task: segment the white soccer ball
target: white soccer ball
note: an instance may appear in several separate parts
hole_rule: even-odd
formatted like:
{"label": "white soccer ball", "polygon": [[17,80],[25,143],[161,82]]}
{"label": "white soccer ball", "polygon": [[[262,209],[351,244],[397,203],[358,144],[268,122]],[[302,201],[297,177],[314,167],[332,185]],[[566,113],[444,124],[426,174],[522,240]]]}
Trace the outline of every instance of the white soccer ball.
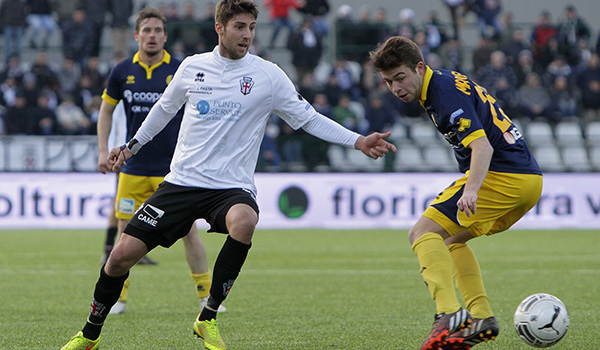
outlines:
{"label": "white soccer ball", "polygon": [[522,340],[531,346],[541,348],[549,347],[555,344],[563,338],[567,331],[569,326],[569,317],[565,306],[562,301],[552,295],[544,293],[538,293],[529,296],[523,300],[517,308],[514,315],[514,326],[517,333]]}

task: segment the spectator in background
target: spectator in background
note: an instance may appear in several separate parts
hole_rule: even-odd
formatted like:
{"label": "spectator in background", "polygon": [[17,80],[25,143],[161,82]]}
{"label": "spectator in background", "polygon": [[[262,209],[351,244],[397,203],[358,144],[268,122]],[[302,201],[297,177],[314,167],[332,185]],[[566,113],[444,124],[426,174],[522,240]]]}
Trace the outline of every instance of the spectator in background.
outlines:
{"label": "spectator in background", "polygon": [[495,86],[500,78],[504,78],[511,86],[517,86],[517,79],[513,68],[507,65],[505,54],[499,50],[495,50],[490,57],[490,63],[478,70],[476,75],[478,83],[485,88],[488,89],[491,94],[495,95]]}
{"label": "spectator in background", "polygon": [[354,10],[349,4],[344,4],[339,6],[336,12],[335,26],[336,32],[336,47],[335,49],[336,57],[341,58],[346,58],[351,57],[353,53],[351,49],[355,43],[354,34],[356,29],[354,25]]}
{"label": "spectator in background", "polygon": [[4,38],[3,49],[4,53],[3,62],[6,64],[9,60],[11,56],[21,57],[21,42],[25,31],[26,23],[26,13],[25,0],[5,0],[0,2],[0,22],[2,33]]}
{"label": "spectator in background", "polygon": [[374,132],[385,132],[390,131],[395,123],[395,113],[385,104],[381,93],[377,92],[370,94],[368,104],[365,110],[365,117],[368,123],[369,133]]}
{"label": "spectator in background", "polygon": [[531,38],[531,48],[535,58],[539,61],[542,57],[543,53],[546,49],[548,42],[551,38],[556,38],[558,33],[557,27],[552,23],[550,11],[544,9],[536,21],[532,31]]}
{"label": "spectator in background", "polygon": [[591,56],[585,68],[581,70],[577,76],[577,85],[581,92],[581,103],[583,110],[584,118],[586,122],[593,121],[600,121],[600,61],[599,54],[595,53],[591,55]]}
{"label": "spectator in background", "polygon": [[26,98],[22,92],[18,92],[15,96],[14,104],[8,107],[3,116],[6,135],[33,135],[35,128],[35,122],[32,120],[31,115],[28,111]]}
{"label": "spectator in background", "polygon": [[330,10],[330,6],[327,0],[306,0],[304,5],[297,10],[305,16],[311,16],[313,23],[313,27],[316,33],[322,38],[327,36],[329,32],[329,25],[326,16]]}
{"label": "spectator in background", "polygon": [[[358,100],[360,97],[360,89],[358,85],[358,81],[359,76],[355,77],[348,61],[338,59],[335,63],[331,74],[335,76],[335,81],[341,92],[347,94],[353,100]],[[338,99],[328,101],[333,104],[338,104]]]}
{"label": "spectator in background", "polygon": [[27,5],[29,9],[29,13],[26,19],[30,29],[30,36],[29,40],[31,48],[36,48],[41,46],[44,50],[48,48],[48,43],[51,36],[56,28],[56,24],[52,16],[51,0],[27,0]]}
{"label": "spectator in background", "polygon": [[181,42],[183,45],[184,51],[188,56],[203,51],[201,34],[201,30],[196,13],[195,2],[189,1],[184,4],[183,12],[178,21],[170,24],[174,27],[172,39],[175,42]]}
{"label": "spectator in background", "polygon": [[541,67],[536,66],[532,52],[529,50],[522,50],[518,55],[515,66],[514,70],[517,78],[517,88],[525,84],[526,77],[531,73],[540,73]]}
{"label": "spectator in background", "polygon": [[[329,147],[329,143],[321,139],[315,137],[303,131],[301,135],[302,139],[302,156],[308,171],[314,171],[316,167],[321,166],[328,165],[329,160],[327,155]],[[322,93],[318,93],[315,97],[314,101],[312,104],[316,111],[333,120],[332,107],[328,100],[326,95]]]}
{"label": "spectator in background", "polygon": [[214,47],[218,45],[218,35],[215,30],[215,2],[209,1],[205,7],[205,15],[199,22],[201,33],[201,38],[203,45],[203,51],[211,51]]}
{"label": "spectator in background", "polygon": [[175,22],[179,20],[180,19],[179,12],[179,7],[178,2],[174,1],[172,1],[163,9],[162,10],[160,6],[157,6],[157,10],[162,13],[163,13],[168,22]]}
{"label": "spectator in background", "polygon": [[[501,39],[504,29],[498,18],[502,10],[501,0],[475,0],[475,6],[471,7],[478,17],[478,23],[480,36],[485,37],[490,37],[496,40]],[[492,28],[492,33],[488,35],[488,28]]]}
{"label": "spectator in background", "polygon": [[38,51],[34,62],[30,70],[36,77],[37,83],[40,88],[51,87],[54,83],[58,82],[58,76],[54,69],[49,65],[47,56],[46,52],[42,51]]}
{"label": "spectator in background", "polygon": [[80,0],[62,0],[58,1],[54,0],[53,3],[53,8],[55,13],[57,17],[57,21],[59,29],[64,32],[64,28],[63,27],[66,22],[72,20],[72,14],[79,8],[81,8]]}
{"label": "spectator in background", "polygon": [[290,9],[298,9],[306,4],[304,0],[264,0],[263,7],[269,8],[269,15],[273,29],[269,44],[270,49],[271,48],[275,47],[276,41],[280,32],[284,27],[288,28],[288,40],[285,41],[287,48],[287,44],[289,41],[289,35],[291,34],[295,27],[290,18]]}
{"label": "spectator in background", "polygon": [[338,105],[334,106],[331,112],[333,119],[340,124],[351,130],[356,132],[360,132],[359,127],[360,123],[359,122],[358,117],[351,107],[351,102],[350,98],[346,95],[342,95],[339,100]]}
{"label": "spectator in background", "polygon": [[13,78],[18,83],[20,83],[23,76],[25,72],[22,65],[22,61],[20,57],[15,55],[11,55],[3,70],[0,74],[0,83],[4,82],[8,78]]}
{"label": "spectator in background", "polygon": [[512,37],[506,42],[504,44],[502,49],[506,56],[507,64],[514,68],[517,64],[518,59],[518,55],[524,50],[530,50],[530,44],[525,40],[525,36],[524,32],[522,28],[516,27],[512,33]]}
{"label": "spectator in background", "polygon": [[77,93],[75,91],[78,86],[81,76],[81,68],[68,56],[63,59],[61,68],[60,68],[58,76],[60,88],[63,93],[73,94]]}
{"label": "spectator in background", "polygon": [[309,15],[303,19],[302,26],[291,35],[289,43],[289,48],[292,54],[292,61],[297,73],[297,82],[302,81],[307,74],[312,75],[320,60],[322,53],[322,44],[320,36],[313,30],[313,22]]}
{"label": "spectator in background", "polygon": [[38,96],[35,106],[30,108],[28,112],[35,126],[34,133],[38,135],[43,135],[47,136],[56,134],[57,119],[56,115],[49,105],[49,97],[43,93]]}
{"label": "spectator in background", "polygon": [[587,24],[578,14],[576,8],[572,5],[568,5],[565,9],[565,17],[558,26],[558,30],[557,37],[560,51],[566,58],[570,65],[574,66],[578,64],[580,60],[578,49],[578,45],[580,40],[588,41],[590,38],[591,32]]}
{"label": "spectator in background", "polygon": [[527,76],[525,85],[519,88],[520,102],[522,116],[527,117],[531,120],[538,119],[542,119],[549,122],[548,116],[551,114],[551,103],[550,96],[545,87],[541,85],[541,79],[536,73],[532,73]]}
{"label": "spectator in background", "polygon": [[494,88],[496,98],[500,106],[505,112],[508,116],[509,115],[517,117],[520,116],[520,98],[519,91],[517,87],[508,83],[507,78],[502,77],[498,79]]}
{"label": "spectator in background", "polygon": [[455,39],[450,39],[444,44],[442,46],[439,53],[442,63],[442,67],[447,70],[462,71],[463,51],[461,45],[459,41]]}
{"label": "spectator in background", "polygon": [[29,107],[35,106],[37,104],[37,100],[41,90],[36,81],[36,77],[31,73],[27,72],[23,77],[23,78],[20,90],[25,97],[26,101],[26,105]]}
{"label": "spectator in background", "polygon": [[453,34],[452,38],[457,41],[460,39],[460,35],[459,28],[462,27],[464,21],[463,17],[465,13],[465,0],[442,0],[448,9],[449,13],[450,13],[451,23],[453,30]]}
{"label": "spectator in background", "polygon": [[564,57],[559,55],[547,66],[545,71],[542,77],[543,85],[549,87],[553,85],[555,78],[561,76],[566,78],[570,85],[572,85],[572,80],[574,72],[572,68]]}
{"label": "spectator in background", "polygon": [[[88,20],[86,11],[82,8],[77,8],[72,14],[71,19],[65,22],[62,26],[63,56],[69,58],[76,62],[81,69],[90,55],[92,48],[92,43],[93,37],[92,28]],[[121,43],[114,46],[123,46],[123,43]]]}
{"label": "spectator in background", "polygon": [[129,44],[131,36],[131,32],[129,20],[133,13],[134,5],[133,0],[109,0],[108,11],[111,15],[111,19],[110,23],[112,40],[111,44],[113,57],[125,58],[129,56]]}
{"label": "spectator in background", "polygon": [[11,77],[7,77],[0,85],[1,98],[0,99],[6,107],[13,107],[16,103],[17,95],[21,95],[24,99],[24,96],[21,91],[19,91],[20,88],[15,78]]}
{"label": "spectator in background", "polygon": [[57,119],[59,133],[65,135],[84,135],[88,133],[92,125],[91,121],[81,108],[74,103],[73,95],[65,94],[61,103],[57,107],[55,111]]}
{"label": "spectator in background", "polygon": [[314,74],[306,74],[303,78],[299,83],[298,91],[308,102],[312,104],[316,95],[319,91],[316,83],[314,79]]}
{"label": "spectator in background", "polygon": [[489,63],[491,55],[494,50],[494,47],[490,41],[490,39],[486,37],[480,37],[478,44],[473,51],[472,56],[472,68],[474,73],[476,73],[483,67]]}
{"label": "spectator in background", "polygon": [[430,11],[426,20],[423,25],[426,36],[427,45],[433,53],[438,53],[441,47],[448,39],[446,32],[440,20],[436,11]]}
{"label": "spectator in background", "polygon": [[108,0],[81,0],[81,3],[87,14],[87,19],[91,27],[92,36],[91,41],[90,56],[99,57],[101,48],[102,36],[105,24],[105,18],[108,11]]}
{"label": "spectator in background", "polygon": [[558,39],[555,37],[548,39],[547,45],[544,48],[538,61],[540,64],[542,69],[545,70],[549,64],[553,61],[558,57],[562,57],[563,56],[559,48]]}
{"label": "spectator in background", "polygon": [[106,77],[105,73],[101,71],[100,66],[100,62],[99,57],[93,56],[87,60],[85,65],[82,70],[82,76],[87,76],[89,79],[89,88],[93,96],[94,95],[101,95],[104,90]]}
{"label": "spectator in background", "polygon": [[560,76],[555,78],[550,90],[550,97],[551,103],[549,119],[553,122],[558,122],[566,118],[578,117],[578,101],[579,97],[575,89],[571,88],[566,77]]}
{"label": "spectator in background", "polygon": [[400,10],[399,15],[400,24],[398,26],[396,30],[396,35],[404,36],[412,40],[417,31],[417,27],[414,22],[416,14],[414,10],[410,8],[404,8]]}

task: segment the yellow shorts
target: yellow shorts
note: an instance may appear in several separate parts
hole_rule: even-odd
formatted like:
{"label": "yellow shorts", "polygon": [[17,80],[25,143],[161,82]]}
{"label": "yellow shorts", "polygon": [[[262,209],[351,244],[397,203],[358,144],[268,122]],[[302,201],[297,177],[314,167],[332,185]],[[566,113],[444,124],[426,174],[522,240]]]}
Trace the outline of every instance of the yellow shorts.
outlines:
{"label": "yellow shorts", "polygon": [[541,175],[505,173],[489,171],[478,193],[476,213],[468,218],[464,211],[458,211],[457,202],[460,198],[470,172],[456,181],[440,193],[422,215],[431,219],[441,226],[452,236],[468,229],[473,236],[490,235],[507,230],[532,208],[538,201],[541,195],[543,179]]}
{"label": "yellow shorts", "polygon": [[122,220],[129,220],[144,201],[150,197],[156,190],[159,184],[163,182],[164,177],[160,176],[153,177],[132,175],[128,174],[120,173],[118,180],[117,192],[115,200],[116,218]]}

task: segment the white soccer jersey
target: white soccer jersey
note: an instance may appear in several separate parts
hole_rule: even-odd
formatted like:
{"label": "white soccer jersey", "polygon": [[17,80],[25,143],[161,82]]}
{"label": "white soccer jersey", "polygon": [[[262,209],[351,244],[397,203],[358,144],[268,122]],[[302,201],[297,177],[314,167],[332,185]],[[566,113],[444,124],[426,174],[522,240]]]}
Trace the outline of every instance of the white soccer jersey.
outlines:
{"label": "white soccer jersey", "polygon": [[[256,193],[253,177],[266,124],[270,114],[275,113],[296,130],[317,118],[326,118],[316,112],[312,106],[298,94],[292,82],[278,66],[250,53],[238,60],[230,60],[219,55],[218,46],[211,52],[190,56],[183,61],[160,99],[155,105],[134,137],[143,145],[152,139],[185,102],[185,110],[170,170],[164,180],[179,185],[215,189],[244,188]],[[349,146],[354,144],[359,135],[336,125],[335,130],[339,137],[334,141]],[[315,135],[323,137],[319,132],[310,131]]]}

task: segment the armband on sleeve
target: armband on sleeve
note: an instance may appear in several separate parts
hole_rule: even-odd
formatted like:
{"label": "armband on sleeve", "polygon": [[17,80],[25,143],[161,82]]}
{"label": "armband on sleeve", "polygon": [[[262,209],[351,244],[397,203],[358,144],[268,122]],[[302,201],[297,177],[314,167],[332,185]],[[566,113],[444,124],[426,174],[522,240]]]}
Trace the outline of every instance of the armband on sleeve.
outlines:
{"label": "armband on sleeve", "polygon": [[139,151],[142,146],[135,138],[133,139],[132,139],[125,145],[124,146],[134,155]]}

